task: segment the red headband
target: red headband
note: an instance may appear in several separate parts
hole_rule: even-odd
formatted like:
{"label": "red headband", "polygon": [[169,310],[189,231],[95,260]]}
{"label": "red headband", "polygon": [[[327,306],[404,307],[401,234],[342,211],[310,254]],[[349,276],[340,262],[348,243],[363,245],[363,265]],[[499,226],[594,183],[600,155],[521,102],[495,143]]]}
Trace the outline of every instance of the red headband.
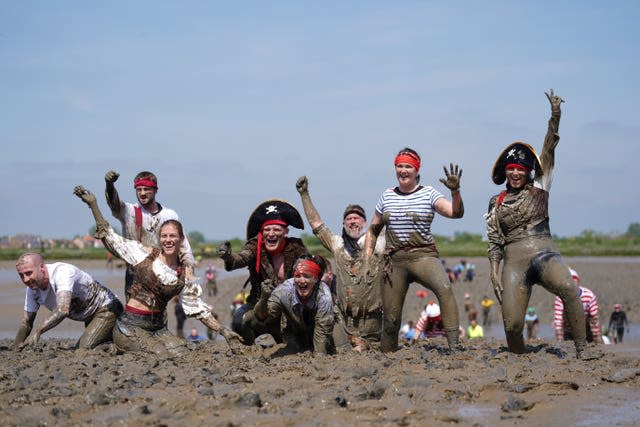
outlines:
{"label": "red headband", "polygon": [[144,186],[153,188],[157,189],[158,188],[157,183],[147,178],[142,178],[140,179],[134,180],[134,188],[136,188],[140,186]]}
{"label": "red headband", "polygon": [[[262,233],[265,227],[269,225],[280,225],[287,228],[288,224],[282,220],[276,219],[272,220],[268,220],[263,223],[260,230],[258,234],[257,244],[256,267],[256,272],[260,272],[261,255],[261,251],[263,240]],[[278,248],[272,253],[277,253],[281,252],[284,248],[286,242],[283,238]]]}
{"label": "red headband", "polygon": [[321,274],[321,268],[318,264],[313,261],[308,259],[303,259],[305,260],[300,260],[296,266],[296,270],[294,274],[303,273],[307,273],[318,279],[320,278]]}
{"label": "red headband", "polygon": [[395,157],[394,164],[396,166],[399,164],[404,163],[408,164],[412,166],[417,170],[419,170],[421,165],[421,161],[415,154],[407,152],[402,152]]}
{"label": "red headband", "polygon": [[510,168],[514,168],[526,171],[527,172],[529,172],[531,169],[523,165],[514,163],[510,163],[505,166],[505,170]]}

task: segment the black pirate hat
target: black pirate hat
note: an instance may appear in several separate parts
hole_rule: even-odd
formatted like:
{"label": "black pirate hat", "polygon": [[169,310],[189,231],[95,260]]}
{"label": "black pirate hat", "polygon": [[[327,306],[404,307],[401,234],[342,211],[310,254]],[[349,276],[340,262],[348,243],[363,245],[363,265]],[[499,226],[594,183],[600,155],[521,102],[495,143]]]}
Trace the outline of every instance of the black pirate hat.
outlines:
{"label": "black pirate hat", "polygon": [[535,171],[536,176],[542,175],[542,171],[541,162],[534,148],[530,145],[523,142],[517,141],[506,147],[499,155],[494,165],[492,172],[492,179],[495,184],[500,185],[504,183],[506,179],[505,167],[509,164],[517,164]]}
{"label": "black pirate hat", "polygon": [[290,226],[300,229],[304,229],[304,223],[297,209],[287,201],[280,199],[270,199],[259,204],[254,210],[250,216],[247,225],[247,241],[259,234],[263,224],[267,221],[281,221]]}

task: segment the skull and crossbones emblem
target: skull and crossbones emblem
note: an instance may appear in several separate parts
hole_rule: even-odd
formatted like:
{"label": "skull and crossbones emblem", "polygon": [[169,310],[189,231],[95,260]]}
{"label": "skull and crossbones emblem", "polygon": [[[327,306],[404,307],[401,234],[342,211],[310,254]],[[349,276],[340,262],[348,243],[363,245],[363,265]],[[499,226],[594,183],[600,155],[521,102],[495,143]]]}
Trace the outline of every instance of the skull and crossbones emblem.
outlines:
{"label": "skull and crossbones emblem", "polygon": [[266,214],[269,214],[278,213],[277,207],[274,205],[268,205],[270,206],[266,207]]}

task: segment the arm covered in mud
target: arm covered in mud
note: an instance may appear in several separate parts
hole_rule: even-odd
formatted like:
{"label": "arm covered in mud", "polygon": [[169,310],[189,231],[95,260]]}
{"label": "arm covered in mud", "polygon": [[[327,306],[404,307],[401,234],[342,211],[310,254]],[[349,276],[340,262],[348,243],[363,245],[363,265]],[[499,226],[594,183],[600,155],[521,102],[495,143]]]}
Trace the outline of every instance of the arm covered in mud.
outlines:
{"label": "arm covered in mud", "polygon": [[369,227],[366,234],[364,246],[364,250],[365,260],[368,261],[368,259],[374,252],[378,236],[383,228],[384,225],[382,215],[376,211]]}
{"label": "arm covered in mud", "polygon": [[561,115],[561,104],[565,101],[560,97],[555,95],[552,88],[550,91],[545,93],[550,103],[551,109],[551,116],[548,122],[548,128],[545,137],[541,154],[542,175],[541,180],[542,188],[547,191],[550,191],[552,180],[553,170],[555,162],[555,150],[559,142],[559,126]]}
{"label": "arm covered in mud", "polygon": [[89,191],[82,186],[79,185],[74,188],[74,194],[87,204],[91,211],[96,222],[96,237],[101,239],[106,248],[111,252],[116,255],[129,264],[135,265],[145,259],[152,250],[152,248],[148,248],[144,246],[139,242],[125,238],[117,234],[103,216],[99,208],[94,194]]}
{"label": "arm covered in mud", "polygon": [[41,326],[35,329],[24,343],[25,346],[36,345],[39,341],[41,335],[45,332],[60,324],[69,314],[70,309],[72,292],[70,291],[60,291],[56,293],[57,307],[49,317],[45,320]]}
{"label": "arm covered in mud", "polygon": [[105,174],[105,181],[106,185],[105,190],[105,196],[109,207],[114,217],[122,220],[122,211],[124,204],[120,199],[118,192],[115,187],[114,183],[119,177],[119,173],[111,170]]}
{"label": "arm covered in mud", "polygon": [[499,196],[495,196],[490,200],[488,212],[485,216],[487,224],[488,250],[488,256],[490,263],[490,277],[494,292],[499,302],[502,303],[502,295],[503,289],[500,272],[500,262],[502,261],[504,252],[504,239],[500,231],[498,222],[496,216],[496,202]]}
{"label": "arm covered in mud", "polygon": [[255,265],[255,260],[257,252],[257,239],[252,239],[246,242],[242,250],[237,254],[233,254],[231,248],[231,243],[228,241],[223,242],[218,246],[217,253],[220,258],[224,261],[225,270],[230,271],[251,265]]}
{"label": "arm covered in mud", "polygon": [[451,192],[452,200],[450,201],[445,198],[441,198],[437,200],[434,207],[438,213],[448,218],[462,218],[464,214],[464,206],[460,191],[460,185],[462,173],[462,169],[456,164],[451,163],[448,171],[446,167],[443,167],[445,175],[445,178],[441,178],[439,181],[445,185]]}
{"label": "arm covered in mud", "polygon": [[29,335],[31,333],[36,316],[37,312],[30,312],[24,311],[23,317],[17,332],[13,345],[13,349],[17,349],[21,348],[23,344]]}
{"label": "arm covered in mud", "polygon": [[329,341],[332,334],[335,318],[333,312],[332,302],[331,304],[320,304],[315,316],[315,324],[313,340],[314,348],[314,353],[326,354],[328,353]]}
{"label": "arm covered in mud", "polygon": [[334,236],[323,221],[313,203],[308,190],[308,180],[306,176],[303,176],[298,179],[296,183],[296,188],[300,195],[306,217],[311,227],[314,234],[318,237],[322,244],[327,250],[332,251],[332,236]]}

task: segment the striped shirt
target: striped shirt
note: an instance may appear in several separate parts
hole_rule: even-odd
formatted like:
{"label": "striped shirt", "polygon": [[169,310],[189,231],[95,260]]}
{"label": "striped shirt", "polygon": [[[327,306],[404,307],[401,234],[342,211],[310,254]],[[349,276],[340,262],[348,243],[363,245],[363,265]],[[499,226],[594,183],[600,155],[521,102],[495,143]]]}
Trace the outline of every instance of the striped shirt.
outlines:
{"label": "striped shirt", "polygon": [[[599,309],[596,296],[590,289],[579,286],[579,288],[581,301],[583,306],[585,316],[590,324],[591,330],[594,336],[600,336],[600,327],[598,319]],[[565,322],[564,315],[564,308],[563,303],[560,297],[556,296],[554,306],[554,326],[556,330],[556,334],[562,334],[564,330],[570,330],[570,326]]]}
{"label": "striped shirt", "polygon": [[419,247],[435,244],[431,231],[431,226],[435,213],[435,202],[444,196],[431,186],[420,186],[414,192],[406,194],[400,192],[397,188],[384,190],[376,206],[376,211],[383,216],[383,221],[386,226],[387,248],[398,249],[404,247]]}

